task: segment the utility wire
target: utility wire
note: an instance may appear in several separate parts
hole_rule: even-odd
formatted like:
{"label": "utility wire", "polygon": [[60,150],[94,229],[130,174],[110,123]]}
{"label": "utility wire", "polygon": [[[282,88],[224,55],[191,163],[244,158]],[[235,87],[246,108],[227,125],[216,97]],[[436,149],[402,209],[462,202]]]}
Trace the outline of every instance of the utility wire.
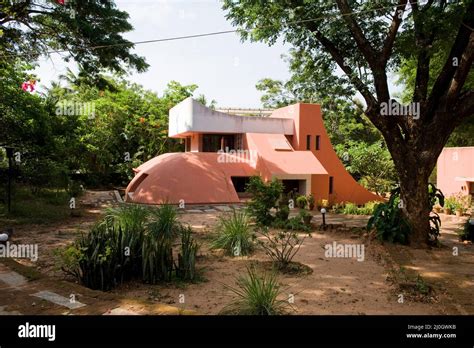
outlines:
{"label": "utility wire", "polygon": [[[82,47],[82,49],[89,50],[93,50],[111,47],[128,46],[132,46],[144,44],[164,42],[183,40],[195,38],[207,37],[242,32],[246,32],[248,33],[254,30],[259,30],[268,28],[272,28],[281,24],[276,24],[268,25],[245,29],[236,29],[204,33],[156,39],[141,41],[94,46],[86,47]],[[326,19],[334,19],[334,17],[340,17],[356,15],[367,13],[380,10],[389,9],[402,6],[398,4],[394,4],[394,5],[347,13],[348,14],[337,14],[333,16],[327,15],[311,19],[307,19],[287,22],[282,23],[286,25],[291,25],[304,23],[318,21]],[[51,50],[39,55],[46,55],[48,56],[52,54],[68,53],[68,50]],[[13,57],[18,56],[31,55],[31,53],[22,53],[18,54],[1,55],[4,57]],[[419,3],[415,1],[410,3]]]}

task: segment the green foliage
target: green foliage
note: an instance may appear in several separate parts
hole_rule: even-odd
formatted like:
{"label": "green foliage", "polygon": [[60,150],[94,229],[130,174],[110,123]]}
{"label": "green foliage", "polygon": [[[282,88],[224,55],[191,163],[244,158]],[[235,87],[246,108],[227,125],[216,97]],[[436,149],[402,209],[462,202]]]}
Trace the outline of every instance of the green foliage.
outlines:
{"label": "green foliage", "polygon": [[372,215],[374,211],[376,205],[380,203],[381,202],[376,201],[372,201],[364,204],[364,206],[360,207],[357,205],[353,203],[349,202],[345,202],[341,204],[337,204],[332,207],[332,211],[337,214],[358,215]]}
{"label": "green foliage", "polygon": [[302,195],[301,195],[296,198],[296,204],[299,208],[303,209],[306,208],[307,204],[307,200],[306,196]]}
{"label": "green foliage", "polygon": [[279,269],[284,270],[289,266],[295,256],[298,252],[306,237],[300,238],[295,231],[277,231],[274,233],[270,232],[267,228],[262,228],[257,232],[264,238],[257,240],[258,244],[263,248],[265,252],[276,264]]}
{"label": "green foliage", "polygon": [[180,226],[181,244],[181,249],[178,255],[178,264],[174,267],[176,267],[176,276],[180,279],[187,281],[194,281],[196,278],[196,259],[199,246],[193,238],[192,235],[192,230],[190,226]]}
{"label": "green foliage", "polygon": [[248,214],[244,211],[238,211],[234,210],[230,216],[227,215],[219,217],[219,223],[217,227],[217,234],[212,242],[211,247],[215,249],[224,249],[229,255],[238,256],[247,255],[251,253],[254,247],[254,234],[251,228],[250,220]]}
{"label": "green foliage", "polygon": [[313,195],[314,194],[310,194],[307,196],[307,200],[308,208],[309,210],[313,210],[315,206],[315,199]]}
{"label": "green foliage", "polygon": [[12,224],[43,224],[66,220],[70,217],[70,210],[68,202],[71,196],[64,190],[55,190],[47,188],[37,191],[34,187],[16,183],[13,185],[11,213],[8,213],[6,191],[3,184],[7,181],[3,181],[0,187],[0,226],[6,226]]}
{"label": "green foliage", "polygon": [[470,219],[466,221],[462,229],[458,232],[459,236],[459,239],[462,241],[469,241],[474,242],[474,220]]}
{"label": "green foliage", "polygon": [[[383,194],[390,191],[394,186],[397,178],[393,162],[390,154],[383,143],[378,142],[370,145],[360,142],[349,143],[347,148],[338,147],[338,153],[340,157],[345,158],[346,169],[355,177],[361,179],[361,182],[366,188],[379,194]],[[344,154],[340,153],[344,150]]]}
{"label": "green foliage", "polygon": [[460,202],[453,196],[446,198],[444,204],[444,208],[451,211],[451,214],[454,214],[456,210],[460,209],[462,206]]}
{"label": "green foliage", "polygon": [[278,207],[277,203],[281,196],[283,191],[283,186],[281,182],[274,178],[270,183],[266,184],[259,176],[250,177],[250,180],[245,190],[253,196],[247,207],[250,215],[256,220],[257,224],[267,226],[271,224],[275,217],[270,212],[272,208],[276,208]]}
{"label": "green foliage", "polygon": [[150,213],[150,209],[143,206],[132,204],[123,204],[116,208],[110,208],[106,210],[106,216],[102,223],[114,227],[116,230],[121,229],[122,231],[120,243],[124,248],[118,256],[124,266],[123,273],[126,278],[131,278],[133,274],[141,274],[142,270],[142,248],[146,224]]}
{"label": "green foliage", "polygon": [[64,271],[77,277],[83,285],[92,289],[97,289],[106,291],[111,289],[122,281],[123,264],[120,255],[122,252],[122,230],[120,226],[117,230],[114,226],[106,224],[96,224],[88,234],[82,236],[71,246],[65,249],[61,256],[63,261],[63,267]]}
{"label": "green foliage", "polygon": [[281,204],[283,205],[279,205],[279,208],[275,215],[276,221],[284,221],[288,220],[289,215],[290,211],[289,206],[285,204]]}
{"label": "green foliage", "polygon": [[237,287],[226,286],[230,291],[235,294],[235,298],[230,305],[226,306],[222,312],[223,314],[242,315],[279,315],[286,314],[291,307],[288,302],[278,298],[284,295],[275,273],[268,273],[260,274],[253,268],[247,268],[247,274],[237,279]]}
{"label": "green foliage", "polygon": [[[38,10],[38,4],[31,1],[3,1],[0,16],[0,30],[2,34],[0,38],[0,59],[13,61],[17,57],[21,55],[30,60],[34,60],[54,49],[62,52],[62,56],[65,61],[73,59],[85,70],[81,78],[99,83],[103,82],[98,76],[99,72],[107,69],[119,73],[125,73],[128,69],[133,68],[140,72],[145,71],[148,66],[143,58],[130,52],[134,45],[129,41],[123,38],[122,34],[134,29],[129,22],[129,15],[125,12],[118,9],[113,1],[69,1],[66,5],[62,5],[55,1],[43,1]],[[92,49],[93,45],[107,46],[100,49]]]}
{"label": "green foliage", "polygon": [[152,211],[151,216],[151,220],[147,225],[147,230],[144,236],[142,251],[142,262],[143,278],[145,282],[155,284],[161,281],[172,281],[174,261],[173,260],[173,244],[179,232],[179,225],[177,219],[177,213],[174,207],[166,204],[158,209]]}
{"label": "green foliage", "polygon": [[374,211],[373,216],[368,220],[367,229],[369,232],[374,226],[377,232],[377,237],[381,240],[387,241],[394,243],[408,244],[409,240],[409,235],[411,232],[411,227],[404,217],[399,206],[400,200],[400,193],[399,189],[391,191],[391,196],[388,202],[376,205]]}
{"label": "green foliage", "polygon": [[[180,225],[177,220],[176,209],[169,205],[165,205],[158,209],[152,209],[136,205],[123,205],[117,208],[107,210],[106,217],[99,223],[94,226],[89,233],[80,237],[75,243],[59,252],[62,268],[65,272],[75,277],[83,284],[91,289],[109,290],[124,281],[134,278],[140,278],[145,282],[154,284],[163,281],[172,281],[174,273],[178,279],[186,281],[196,281],[196,258],[198,246],[192,237],[192,231],[190,227]],[[173,262],[173,243],[179,235],[181,240],[177,263]]]}

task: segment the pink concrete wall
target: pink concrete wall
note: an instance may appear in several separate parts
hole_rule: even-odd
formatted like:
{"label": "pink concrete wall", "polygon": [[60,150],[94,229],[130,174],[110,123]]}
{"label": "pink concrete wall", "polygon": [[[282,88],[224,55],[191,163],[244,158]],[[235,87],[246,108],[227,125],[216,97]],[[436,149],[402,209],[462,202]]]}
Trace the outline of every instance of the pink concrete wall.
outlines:
{"label": "pink concrete wall", "polygon": [[[324,126],[320,104],[304,104],[300,103],[279,109],[274,112],[271,117],[278,117],[293,118],[295,126],[295,133],[293,137],[293,146],[295,150],[304,151],[311,151],[321,163],[328,172],[329,176],[323,176],[313,175],[312,180],[314,183],[312,186],[312,192],[316,199],[328,199],[330,203],[352,202],[358,204],[363,204],[369,201],[379,200],[383,200],[380,196],[376,195],[357,183],[347,171],[334,150]],[[333,193],[329,195],[329,179],[330,175],[334,178]],[[320,150],[315,150],[315,136],[320,135]],[[306,150],[306,143],[307,135],[311,135],[311,139],[310,150]]]}
{"label": "pink concrete wall", "polygon": [[461,193],[461,194],[465,195],[469,194],[469,186],[472,192],[474,185],[473,181],[474,177],[474,147],[458,147],[456,148],[444,148],[439,157],[437,163],[437,186],[443,193],[446,197]]}

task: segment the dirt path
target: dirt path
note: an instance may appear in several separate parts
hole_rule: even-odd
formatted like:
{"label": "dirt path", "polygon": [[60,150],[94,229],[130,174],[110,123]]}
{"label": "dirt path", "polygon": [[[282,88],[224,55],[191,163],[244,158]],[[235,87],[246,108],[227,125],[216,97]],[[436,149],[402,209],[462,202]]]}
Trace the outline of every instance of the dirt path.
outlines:
{"label": "dirt path", "polygon": [[[279,274],[279,280],[284,289],[284,298],[294,298],[294,306],[297,314],[474,314],[474,306],[472,302],[474,253],[472,245],[463,245],[458,242],[455,232],[462,222],[443,217],[443,228],[441,240],[446,246],[440,249],[418,250],[407,247],[380,244],[352,232],[350,227],[365,227],[367,216],[327,215],[327,222],[347,226],[345,232],[328,231],[323,233],[315,232],[308,238],[294,260],[310,267],[313,273],[300,276]],[[96,192],[83,197],[81,204],[83,214],[79,217],[73,217],[59,224],[20,226],[15,230],[15,243],[39,243],[39,260],[35,263],[25,260],[18,260],[22,264],[0,263],[0,314],[14,313],[33,314],[134,314],[181,313],[185,310],[195,311],[199,314],[217,314],[234,299],[225,285],[234,286],[236,277],[245,273],[246,267],[252,264],[266,265],[270,259],[259,249],[250,257],[228,257],[209,249],[210,238],[222,213],[219,209],[181,212],[179,216],[180,221],[191,225],[201,246],[198,266],[205,281],[194,284],[147,285],[140,282],[130,282],[108,293],[93,291],[67,280],[59,269],[54,254],[57,249],[71,243],[77,235],[88,230],[108,206],[115,204],[112,192]],[[399,289],[390,282],[392,264],[387,263],[387,254],[389,259],[422,276],[436,291],[438,301],[428,303],[408,301],[399,302]],[[345,244],[363,244],[365,248],[364,260],[360,262],[353,258],[325,258],[325,246],[334,242]],[[45,290],[69,299],[71,295],[86,306],[72,309],[32,295],[39,293],[43,295]],[[25,276],[27,281],[19,286],[13,286],[7,282],[17,278],[12,272]],[[320,213],[315,213],[315,225],[322,223]],[[452,246],[459,247],[459,256],[452,256]]]}

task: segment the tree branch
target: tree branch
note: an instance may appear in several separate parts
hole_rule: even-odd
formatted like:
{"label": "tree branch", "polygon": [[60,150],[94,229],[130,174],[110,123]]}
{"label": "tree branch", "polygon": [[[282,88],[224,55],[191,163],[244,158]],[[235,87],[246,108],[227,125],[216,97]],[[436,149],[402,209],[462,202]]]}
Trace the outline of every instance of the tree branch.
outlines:
{"label": "tree branch", "polygon": [[402,21],[402,15],[406,8],[407,0],[400,0],[395,11],[387,36],[382,49],[380,61],[385,67],[391,54],[394,42],[400,25]]}
{"label": "tree branch", "polygon": [[343,16],[344,21],[346,22],[355,40],[358,47],[362,53],[369,64],[371,68],[375,67],[376,63],[377,52],[373,48],[363,33],[361,29],[357,23],[351,15],[351,10],[346,0],[335,0]]}
{"label": "tree branch", "polygon": [[[470,28],[474,27],[474,1],[471,1],[469,7],[467,8],[450,53],[444,65],[442,70],[433,86],[428,102],[428,112],[434,114],[434,110],[439,109],[440,102],[446,103],[448,100],[441,98],[447,94],[456,71],[462,66],[453,64],[455,60],[459,60],[466,52],[470,43],[472,32]],[[469,73],[470,65],[467,70],[462,70],[459,74],[458,79],[461,79],[464,73]],[[441,105],[441,108],[446,108],[447,105]],[[466,57],[468,63],[470,58]],[[470,59],[472,65],[472,56]]]}

